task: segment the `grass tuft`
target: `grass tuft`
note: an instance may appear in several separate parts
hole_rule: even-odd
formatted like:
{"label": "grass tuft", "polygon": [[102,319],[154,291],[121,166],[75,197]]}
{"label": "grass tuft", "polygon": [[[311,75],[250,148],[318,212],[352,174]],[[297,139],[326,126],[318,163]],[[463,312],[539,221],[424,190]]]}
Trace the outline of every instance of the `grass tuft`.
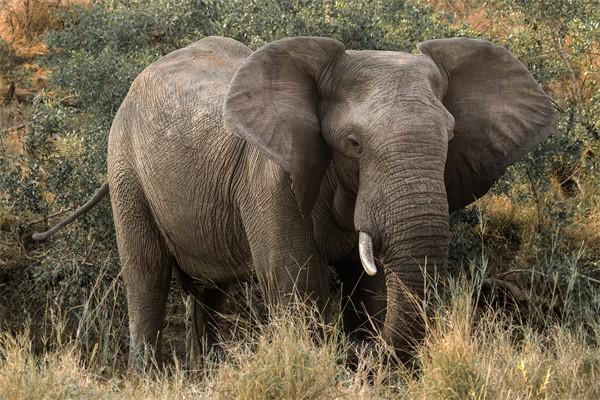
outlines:
{"label": "grass tuft", "polygon": [[600,350],[595,344],[599,338],[597,329],[591,343],[589,334],[580,334],[572,329],[558,325],[551,326],[546,332],[540,333],[532,326],[514,324],[508,315],[489,309],[483,311],[475,306],[473,299],[477,298],[477,287],[462,283],[450,289],[451,300],[435,314],[435,323],[421,349],[419,358],[422,364],[422,373],[418,380],[409,381],[408,398],[435,399],[491,399],[506,398],[529,399],[595,399],[600,396],[599,369]]}
{"label": "grass tuft", "polygon": [[16,399],[39,399],[90,398],[99,397],[101,387],[82,367],[77,351],[71,346],[62,347],[55,352],[38,355],[34,353],[28,330],[25,330],[22,334],[11,336],[7,334],[0,335],[0,397],[7,400]]}
{"label": "grass tuft", "polygon": [[307,399],[334,398],[338,391],[337,378],[344,375],[341,345],[343,341],[338,330],[320,323],[314,312],[307,317],[302,316],[303,306],[298,306],[293,314],[283,311],[277,311],[271,318],[269,323],[260,326],[253,332],[245,331],[245,340],[229,345],[227,353],[229,360],[218,369],[215,382],[219,398],[226,399],[232,398],[241,399]]}

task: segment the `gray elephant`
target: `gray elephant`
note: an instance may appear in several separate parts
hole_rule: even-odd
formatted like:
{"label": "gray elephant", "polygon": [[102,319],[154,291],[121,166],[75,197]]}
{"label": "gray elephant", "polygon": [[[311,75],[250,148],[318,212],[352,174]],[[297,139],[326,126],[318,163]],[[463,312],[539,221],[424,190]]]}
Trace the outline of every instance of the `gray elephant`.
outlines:
{"label": "gray elephant", "polygon": [[[237,41],[220,37],[208,37],[167,55],[145,69],[133,83],[114,120],[108,141],[108,181],[92,200],[60,226],[76,218],[110,190],[119,251],[127,292],[132,359],[143,346],[159,346],[171,272],[221,285],[248,277],[254,272],[271,301],[279,301],[295,289],[321,306],[328,298],[328,265],[335,265],[346,287],[372,292],[372,299],[363,300],[380,333],[406,360],[414,343],[424,336],[424,322],[410,297],[424,298],[426,276],[444,273],[448,248],[448,214],[482,196],[509,166],[553,132],[553,105],[523,65],[504,48],[485,41],[459,38],[421,42],[419,55],[388,51],[349,51],[338,40],[316,37],[298,37],[274,41],[254,52]],[[206,288],[203,302],[218,309],[219,297]],[[347,327],[356,328],[365,317],[356,313]],[[373,278],[361,279],[362,267]],[[59,228],[34,237],[44,239]]]}

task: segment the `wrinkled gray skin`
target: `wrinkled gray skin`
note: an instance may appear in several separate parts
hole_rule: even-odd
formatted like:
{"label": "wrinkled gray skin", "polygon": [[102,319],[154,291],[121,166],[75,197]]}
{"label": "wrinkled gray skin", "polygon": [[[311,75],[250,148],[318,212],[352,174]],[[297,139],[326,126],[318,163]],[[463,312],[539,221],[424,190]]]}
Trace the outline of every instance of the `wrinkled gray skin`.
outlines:
{"label": "wrinkled gray skin", "polygon": [[[158,346],[172,270],[185,276],[222,285],[250,276],[253,267],[263,288],[275,300],[292,293],[294,287],[321,305],[328,299],[328,264],[336,267],[347,291],[357,285],[355,300],[363,301],[385,339],[406,359],[413,343],[424,335],[423,320],[408,297],[423,298],[425,276],[444,273],[448,244],[448,213],[483,195],[504,170],[552,132],[553,113],[550,101],[522,64],[503,48],[484,41],[461,39],[434,40],[420,44],[421,55],[381,51],[347,51],[339,41],[325,38],[292,38],[273,42],[254,52],[234,40],[210,36],[168,55],[148,67],[136,79],[114,120],[108,143],[108,181],[128,301],[132,361],[145,345]],[[358,230],[372,236],[379,272],[374,278],[364,278],[356,250]],[[219,309],[221,296],[207,288],[203,293],[206,306]],[[364,323],[365,316],[348,310],[347,327],[353,329]],[[197,310],[202,331],[202,313]]]}

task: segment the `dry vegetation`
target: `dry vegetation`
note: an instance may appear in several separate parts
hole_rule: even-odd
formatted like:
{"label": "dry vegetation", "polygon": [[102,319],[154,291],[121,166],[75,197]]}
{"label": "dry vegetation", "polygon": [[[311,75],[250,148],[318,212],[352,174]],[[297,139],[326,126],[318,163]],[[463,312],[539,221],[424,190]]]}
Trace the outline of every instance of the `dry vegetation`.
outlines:
{"label": "dry vegetation", "polygon": [[50,29],[60,28],[60,21],[54,16],[54,12],[58,9],[68,7],[73,4],[90,4],[90,0],[2,0],[0,3],[0,38],[19,46],[19,53],[22,55],[26,54],[31,47],[40,46],[40,49],[45,50],[41,36]]}
{"label": "dry vegetation", "polygon": [[[354,368],[347,368],[345,362],[352,346],[335,325],[325,324],[299,306],[292,310],[271,310],[269,323],[254,322],[251,328],[241,328],[236,338],[224,342],[225,360],[218,362],[208,361],[201,372],[184,368],[176,357],[166,371],[131,375],[100,370],[94,364],[93,359],[96,355],[83,354],[82,338],[77,336],[65,341],[59,315],[55,321],[55,331],[48,332],[46,340],[55,344],[52,350],[34,352],[28,329],[15,335],[4,333],[0,339],[0,393],[4,399],[40,398],[89,398],[120,399],[147,398],[268,399],[511,399],[596,399],[600,394],[600,350],[595,346],[590,346],[575,332],[556,326],[550,326],[544,334],[511,325],[501,314],[488,309],[482,312],[473,302],[479,287],[464,280],[452,286],[450,299],[437,312],[429,330],[427,341],[422,345],[418,359],[421,371],[417,374],[388,362],[390,355],[384,345],[378,343],[371,348],[359,350],[359,364]],[[110,301],[106,301],[101,307],[111,308]]]}
{"label": "dry vegetation", "polygon": [[[65,9],[74,4],[79,4],[83,5],[90,4],[90,0],[0,0],[0,39],[9,45],[13,51],[20,68],[28,72],[29,78],[26,82],[5,81],[4,77],[0,76],[0,99],[10,100],[14,98],[18,101],[31,101],[36,92],[45,89],[48,81],[49,71],[42,68],[34,61],[36,57],[46,54],[47,47],[43,39],[46,32],[51,29],[60,29],[60,20],[54,16],[57,10]],[[0,114],[0,127],[8,126],[6,117]]]}
{"label": "dry vegetation", "polygon": [[[18,211],[9,206],[8,184],[0,186],[0,399],[85,398],[356,399],[600,399],[600,192],[591,162],[600,154],[599,139],[586,142],[580,161],[548,172],[549,184],[541,188],[533,176],[513,181],[509,190],[489,194],[459,217],[452,230],[455,274],[445,299],[431,299],[435,313],[417,358],[418,373],[396,366],[386,346],[376,341],[372,348],[355,349],[334,321],[325,323],[299,305],[293,310],[263,310],[249,283],[230,297],[231,311],[223,338],[224,360],[207,359],[201,370],[193,369],[186,353],[190,303],[174,283],[166,329],[167,369],[129,376],[125,369],[127,338],[125,298],[113,242],[93,224],[74,227],[50,246],[30,247],[19,238],[27,221],[36,221],[41,228],[52,215],[78,203],[79,199],[62,202],[46,185],[51,176],[47,155],[41,158],[43,167],[34,184],[44,188],[39,196],[47,208],[24,207]],[[67,9],[71,3],[90,5],[91,1],[0,0],[0,36],[11,59],[0,72],[0,128],[2,161],[15,167],[22,182],[37,173],[34,165],[21,162],[41,148],[29,144],[36,124],[55,124],[61,132],[41,141],[55,159],[77,159],[88,151],[75,128],[95,115],[78,102],[80,93],[48,93],[51,71],[38,65],[38,57],[48,51],[44,33],[63,26],[54,12]],[[580,56],[561,53],[572,41],[568,36],[548,46],[547,58],[553,55],[565,73],[544,83],[546,88],[560,103],[558,107],[577,109],[576,123],[589,128],[597,107],[600,58],[595,50]],[[519,13],[490,14],[492,1],[420,1],[454,16],[448,24],[457,29],[465,25],[499,42],[514,40],[526,27]],[[62,114],[78,107],[85,110],[64,125]],[[238,31],[252,23],[243,19],[229,28]],[[152,28],[150,45],[166,33]],[[101,180],[103,172],[94,171],[91,187]],[[357,351],[358,365],[346,362]],[[591,104],[588,114],[583,113],[583,104]],[[135,62],[146,63],[143,53]]]}

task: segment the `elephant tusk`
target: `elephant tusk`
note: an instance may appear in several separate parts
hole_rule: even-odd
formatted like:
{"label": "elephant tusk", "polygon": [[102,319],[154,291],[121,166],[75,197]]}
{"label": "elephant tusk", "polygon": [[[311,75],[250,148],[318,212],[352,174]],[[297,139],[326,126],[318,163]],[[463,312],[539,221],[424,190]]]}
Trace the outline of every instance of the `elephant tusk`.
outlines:
{"label": "elephant tusk", "polygon": [[373,242],[371,236],[368,234],[363,232],[359,232],[359,252],[361,263],[365,271],[368,275],[373,276],[377,273],[377,269],[374,261],[373,252]]}

